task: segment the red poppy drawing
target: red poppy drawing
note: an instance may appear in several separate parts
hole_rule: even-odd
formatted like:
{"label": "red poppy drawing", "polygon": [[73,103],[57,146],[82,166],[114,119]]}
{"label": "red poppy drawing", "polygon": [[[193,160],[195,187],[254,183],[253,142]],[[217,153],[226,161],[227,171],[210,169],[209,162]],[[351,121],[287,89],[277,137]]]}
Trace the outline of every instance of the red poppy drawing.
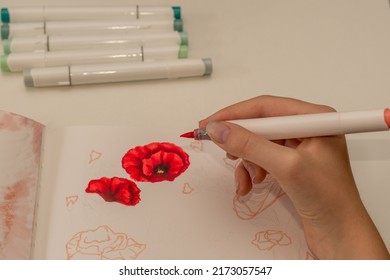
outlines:
{"label": "red poppy drawing", "polygon": [[92,180],[90,181],[85,191],[88,193],[96,193],[100,195],[105,201],[110,202],[117,202],[129,206],[134,206],[140,202],[140,190],[133,181],[124,178],[112,177],[114,178],[101,177],[103,178]]}
{"label": "red poppy drawing", "polygon": [[159,143],[155,142],[144,146],[138,146],[128,151],[122,159],[122,166],[126,171],[135,181],[150,182],[172,181],[181,174],[188,168],[190,163],[188,154],[184,152],[182,148],[171,143]]}

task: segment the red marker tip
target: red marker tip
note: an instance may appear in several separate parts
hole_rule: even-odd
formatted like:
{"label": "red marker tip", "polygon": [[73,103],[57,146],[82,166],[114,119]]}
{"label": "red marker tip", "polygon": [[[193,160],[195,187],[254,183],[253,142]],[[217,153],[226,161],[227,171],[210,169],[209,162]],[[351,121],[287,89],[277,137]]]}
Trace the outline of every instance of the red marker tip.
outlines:
{"label": "red marker tip", "polygon": [[183,133],[185,134],[180,135],[180,137],[189,138],[194,138],[195,134],[194,135],[194,131],[190,131],[192,132]]}

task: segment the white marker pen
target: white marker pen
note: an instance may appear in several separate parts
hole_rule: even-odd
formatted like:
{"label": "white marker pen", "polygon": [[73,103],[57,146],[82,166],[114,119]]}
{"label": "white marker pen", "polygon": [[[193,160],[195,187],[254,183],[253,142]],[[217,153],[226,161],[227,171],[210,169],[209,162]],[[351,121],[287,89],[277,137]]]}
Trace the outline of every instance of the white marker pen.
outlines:
{"label": "white marker pen", "polygon": [[80,65],[76,65],[64,67],[37,68],[24,71],[24,82],[27,87],[39,87],[64,86],[94,84],[122,82],[161,79],[173,79],[187,77],[205,76],[212,74],[212,63],[211,59],[206,58],[204,59],[189,59],[141,62],[137,63],[128,63]]}
{"label": "white marker pen", "polygon": [[162,19],[160,20],[125,20],[81,21],[55,21],[3,24],[1,27],[1,35],[2,39],[6,39],[18,36],[45,35],[74,35],[78,34],[82,35],[91,34],[100,35],[109,33],[110,34],[132,34],[137,31],[154,30],[159,31],[163,30],[168,31],[183,31],[183,21],[180,19]]}
{"label": "white marker pen", "polygon": [[99,49],[92,49],[64,51],[46,52],[13,53],[1,56],[1,68],[3,72],[18,72],[32,68],[57,66],[104,63],[129,62],[139,62],[151,60],[158,60],[184,58],[187,58],[187,46],[172,45],[168,46],[164,46],[152,47],[144,46],[127,49],[115,49],[111,50]]}
{"label": "white marker pen", "polygon": [[16,22],[52,21],[94,20],[123,19],[141,19],[160,18],[173,19],[171,18],[181,19],[181,8],[178,6],[141,6],[135,5],[137,6],[33,6],[1,8],[1,19],[3,23]]}
{"label": "white marker pen", "polygon": [[168,31],[155,32],[149,31],[140,31],[134,34],[112,35],[80,35],[68,36],[54,35],[50,36],[46,35],[41,35],[17,37],[3,40],[4,54],[24,52],[47,51],[57,51],[83,49],[110,49],[127,48],[143,46],[174,45],[188,45],[188,36],[186,32]]}
{"label": "white marker pen", "polygon": [[16,23],[11,25],[9,24],[5,24],[1,25],[1,38],[2,40],[6,39],[11,38],[14,36],[25,36],[40,35],[44,34],[44,23],[42,22],[33,22],[29,23]]}
{"label": "white marker pen", "polygon": [[[274,140],[326,136],[347,134],[368,132],[387,131],[390,129],[390,109],[386,109],[360,111],[340,112],[333,112],[312,114],[292,115],[263,118],[232,120],[227,121],[241,126],[256,134],[261,135],[270,140]],[[211,140],[205,128],[198,128],[193,131],[182,134],[180,137],[191,138],[198,140]]]}

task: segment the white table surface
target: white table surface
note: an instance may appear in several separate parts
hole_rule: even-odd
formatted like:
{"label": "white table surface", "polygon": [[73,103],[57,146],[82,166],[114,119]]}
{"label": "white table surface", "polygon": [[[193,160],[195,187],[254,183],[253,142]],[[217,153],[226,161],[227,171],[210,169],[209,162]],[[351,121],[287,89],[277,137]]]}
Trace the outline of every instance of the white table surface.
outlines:
{"label": "white table surface", "polygon": [[[214,71],[211,77],[174,80],[152,81],[57,88],[25,88],[21,74],[10,73],[0,74],[0,109],[25,115],[47,125],[112,124],[127,124],[133,126],[168,126],[192,130],[199,120],[227,105],[262,94],[269,94],[293,97],[316,103],[328,104],[339,110],[371,109],[390,107],[390,8],[388,0],[236,0],[156,1],[110,0],[111,5],[181,5],[185,31],[189,34],[189,58],[213,58]],[[390,193],[390,133],[373,133],[348,137],[353,169],[363,198],[386,243],[390,248],[390,225],[388,216]],[[27,5],[107,5],[108,1],[96,0],[0,0],[0,7]]]}

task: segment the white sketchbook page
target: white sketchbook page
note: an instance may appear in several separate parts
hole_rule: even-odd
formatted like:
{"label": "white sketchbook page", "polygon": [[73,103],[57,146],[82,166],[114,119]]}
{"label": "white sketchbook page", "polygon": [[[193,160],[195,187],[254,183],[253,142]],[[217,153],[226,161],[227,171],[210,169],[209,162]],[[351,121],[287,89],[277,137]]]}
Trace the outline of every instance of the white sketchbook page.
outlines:
{"label": "white sketchbook page", "polygon": [[[156,131],[140,128],[94,126],[96,127],[71,127],[60,129],[46,129],[40,203],[35,253],[35,258],[54,259],[97,259],[101,258],[152,259],[292,259],[312,258],[306,245],[301,227],[289,200],[272,180],[256,187],[252,197],[247,197],[244,204],[236,201],[233,173],[235,162],[225,159],[225,153],[209,141],[202,142],[177,137],[184,131],[160,129]],[[167,181],[155,183],[145,182],[136,182],[141,191],[141,202],[135,206],[127,206],[114,202],[106,202],[97,194],[84,192],[89,181],[103,177],[116,177],[131,178],[121,166],[121,159],[128,150],[137,146],[142,146],[153,142],[170,142],[182,147],[190,157],[190,167],[172,182]]]}

